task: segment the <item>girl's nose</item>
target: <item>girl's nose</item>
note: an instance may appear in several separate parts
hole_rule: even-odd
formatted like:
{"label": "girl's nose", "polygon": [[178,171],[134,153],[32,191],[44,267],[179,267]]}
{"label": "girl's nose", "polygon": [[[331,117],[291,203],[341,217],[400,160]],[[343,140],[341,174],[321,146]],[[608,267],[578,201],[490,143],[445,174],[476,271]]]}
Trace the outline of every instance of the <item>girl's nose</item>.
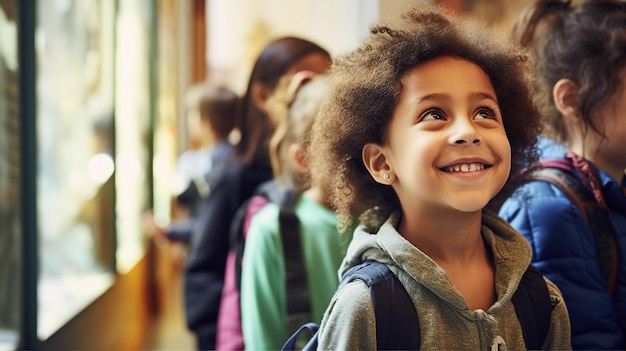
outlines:
{"label": "girl's nose", "polygon": [[472,122],[464,118],[457,120],[452,127],[452,132],[449,139],[450,143],[456,145],[479,145],[482,141],[482,136],[478,132]]}
{"label": "girl's nose", "polygon": [[[469,139],[468,141],[466,138],[463,138],[456,140],[454,143],[458,145],[469,143]],[[474,144],[478,144],[481,142],[481,138],[479,136],[475,137],[477,138],[471,139],[471,143]]]}

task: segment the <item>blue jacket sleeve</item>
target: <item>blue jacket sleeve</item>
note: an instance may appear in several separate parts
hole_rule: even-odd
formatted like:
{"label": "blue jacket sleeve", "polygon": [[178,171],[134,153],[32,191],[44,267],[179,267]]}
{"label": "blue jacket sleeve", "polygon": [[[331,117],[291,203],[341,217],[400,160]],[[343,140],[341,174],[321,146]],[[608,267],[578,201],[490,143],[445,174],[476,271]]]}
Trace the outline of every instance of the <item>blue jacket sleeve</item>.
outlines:
{"label": "blue jacket sleeve", "polygon": [[186,218],[188,219],[179,220],[172,222],[167,228],[167,236],[169,240],[174,241],[180,242],[188,244],[190,240],[191,232],[193,229],[196,220],[190,218]]}
{"label": "blue jacket sleeve", "polygon": [[528,240],[533,250],[533,264],[546,276],[558,286],[565,300],[570,316],[572,331],[572,345],[574,349],[615,349],[623,345],[623,338],[606,282],[601,274],[593,236],[585,219],[577,208],[556,186],[543,182],[532,182],[523,186],[509,199],[504,203],[499,212],[500,216],[506,220]]}

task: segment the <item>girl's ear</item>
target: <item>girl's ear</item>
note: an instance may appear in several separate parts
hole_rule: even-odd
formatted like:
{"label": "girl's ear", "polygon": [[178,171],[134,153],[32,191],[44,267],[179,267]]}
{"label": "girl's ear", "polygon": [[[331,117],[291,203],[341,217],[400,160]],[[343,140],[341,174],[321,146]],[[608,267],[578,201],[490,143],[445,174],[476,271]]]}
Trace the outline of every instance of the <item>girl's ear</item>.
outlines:
{"label": "girl's ear", "polygon": [[395,179],[395,177],[391,170],[391,166],[389,164],[381,146],[374,143],[367,143],[362,150],[362,158],[365,166],[370,174],[376,182],[385,185],[389,185],[393,183]]}
{"label": "girl's ear", "polygon": [[290,159],[293,164],[298,171],[303,173],[308,171],[308,166],[306,158],[306,150],[299,144],[295,143],[295,144],[290,145],[288,151]]}
{"label": "girl's ear", "polygon": [[555,106],[564,117],[574,122],[579,121],[580,113],[579,115],[580,107],[578,98],[579,90],[575,82],[569,79],[561,79],[553,86],[553,98]]}
{"label": "girl's ear", "polygon": [[251,99],[256,108],[262,111],[267,111],[266,106],[265,107],[267,101],[272,94],[272,90],[263,84],[259,82],[254,82],[251,88]]}

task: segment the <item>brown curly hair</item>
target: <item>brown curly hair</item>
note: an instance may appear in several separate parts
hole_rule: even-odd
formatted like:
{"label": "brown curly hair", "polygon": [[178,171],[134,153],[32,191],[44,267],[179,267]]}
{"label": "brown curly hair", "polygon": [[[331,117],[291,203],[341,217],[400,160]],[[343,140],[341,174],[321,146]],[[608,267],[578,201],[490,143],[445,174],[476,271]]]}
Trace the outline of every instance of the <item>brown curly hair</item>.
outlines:
{"label": "brown curly hair", "polygon": [[[495,34],[487,28],[447,14],[440,7],[428,7],[410,9],[393,25],[378,24],[371,27],[371,33],[358,48],[336,58],[331,68],[330,90],[313,127],[310,157],[312,176],[316,182],[333,184],[330,194],[331,201],[339,216],[339,229],[344,232],[358,219],[370,228],[378,228],[393,211],[401,207],[393,188],[375,182],[362,162],[362,147],[369,142],[382,144],[402,87],[401,78],[406,71],[415,66],[441,56],[455,56],[474,62],[483,69],[490,78],[499,102],[505,129],[512,148],[512,174],[520,174],[523,168],[536,161],[535,145],[540,129],[539,116],[533,104],[528,88],[528,69],[529,59],[525,52],[505,41],[496,40]],[[510,177],[503,189],[491,202],[502,201],[514,187],[514,177]]]}

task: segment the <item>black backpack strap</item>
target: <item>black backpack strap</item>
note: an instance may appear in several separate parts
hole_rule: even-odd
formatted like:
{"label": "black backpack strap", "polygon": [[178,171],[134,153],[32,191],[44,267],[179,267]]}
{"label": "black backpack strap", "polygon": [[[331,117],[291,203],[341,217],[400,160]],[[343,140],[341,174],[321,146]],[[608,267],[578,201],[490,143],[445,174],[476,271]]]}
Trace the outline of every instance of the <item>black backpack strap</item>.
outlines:
{"label": "black backpack strap", "polygon": [[373,260],[367,260],[349,269],[342,277],[341,286],[360,278],[368,287],[369,285],[376,316],[377,350],[418,350],[420,346],[420,328],[417,313],[410,297],[403,285],[384,263]]}
{"label": "black backpack strap", "polygon": [[593,196],[575,176],[570,172],[560,168],[546,167],[535,169],[529,176],[530,179],[548,182],[558,187],[579,210],[587,222],[589,221],[588,215],[586,208],[593,206],[598,206]]}
{"label": "black backpack strap", "polygon": [[594,236],[601,271],[608,285],[609,293],[614,297],[617,278],[619,253],[615,234],[610,219],[609,213],[604,209],[597,206],[591,208],[587,208],[590,226]]}
{"label": "black backpack strap", "polygon": [[236,256],[235,261],[235,270],[237,291],[241,291],[241,279],[242,259],[245,247],[244,223],[250,201],[250,199],[247,199],[239,206],[233,218],[229,231],[230,250],[234,251]]}
{"label": "black backpack strap", "polygon": [[279,203],[286,201],[290,201],[293,197],[290,192],[280,189],[274,180],[270,180],[258,185],[251,197],[246,199],[239,205],[231,223],[229,230],[229,250],[234,251],[236,256],[235,263],[236,286],[239,292],[241,289],[241,271],[243,254],[245,249],[246,234],[244,231],[245,220],[248,213],[248,208],[253,197],[258,196],[266,198],[268,202]]}
{"label": "black backpack strap", "polygon": [[587,222],[593,234],[601,272],[607,283],[610,294],[614,294],[617,277],[618,256],[616,238],[610,219],[610,214],[607,208],[599,205],[592,192],[577,178],[572,173],[561,168],[551,167],[546,167],[537,169],[530,174],[530,179],[545,181],[553,184],[566,194],[570,201],[575,204]]}
{"label": "black backpack strap", "polygon": [[524,274],[516,291],[512,297],[512,301],[522,329],[523,335],[525,341],[526,349],[531,350],[541,349],[542,345],[548,334],[551,322],[552,307],[551,300],[548,288],[541,272],[531,265]]}
{"label": "black backpack strap", "polygon": [[[308,322],[298,328],[281,347],[281,351],[292,351],[296,350],[301,351],[316,351],[318,347],[319,327],[316,323]],[[302,348],[298,347],[298,342],[302,335],[306,332],[312,336],[308,339],[301,339],[303,340],[307,340],[306,344]]]}
{"label": "black backpack strap", "polygon": [[295,211],[295,203],[289,201],[280,205],[279,219],[280,231],[282,241],[285,264],[286,283],[287,311],[288,319],[292,319],[289,329],[294,329],[301,325],[303,321],[312,320],[312,314],[311,301],[307,276],[302,247],[300,229],[300,223]]}

